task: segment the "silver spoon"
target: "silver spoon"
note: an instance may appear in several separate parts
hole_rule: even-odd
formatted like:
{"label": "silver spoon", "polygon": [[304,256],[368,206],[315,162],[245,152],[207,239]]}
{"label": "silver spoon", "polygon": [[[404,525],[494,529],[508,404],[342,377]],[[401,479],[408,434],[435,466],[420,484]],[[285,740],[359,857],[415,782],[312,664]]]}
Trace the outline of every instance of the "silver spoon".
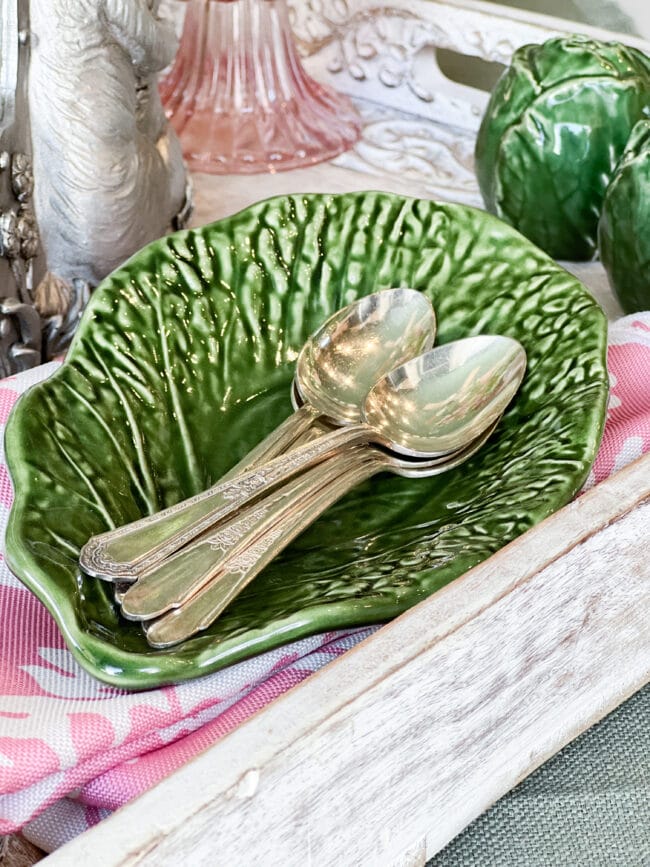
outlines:
{"label": "silver spoon", "polygon": [[[207,491],[151,516],[91,538],[81,551],[79,564],[86,574],[112,581],[133,582],[144,571],[173,553],[209,526],[212,521],[203,519],[215,509],[211,498],[228,482],[290,448],[323,418],[337,424],[350,424],[360,421],[362,404],[369,390],[377,380],[398,365],[433,346],[436,324],[434,311],[429,301],[422,293],[406,288],[384,290],[362,298],[333,315],[307,341],[298,358],[294,382],[302,394],[309,395],[289,418],[251,452],[218,483]],[[238,507],[226,509],[219,519]]]}
{"label": "silver spoon", "polygon": [[[175,615],[158,620],[152,638],[173,627],[174,643],[183,640],[211,623],[235,595],[258,574],[261,569],[334,502],[355,486],[378,472],[386,471],[409,478],[427,477],[446,471],[466,460],[483,445],[496,426],[496,422],[467,447],[444,457],[427,460],[404,458],[377,449],[354,445],[344,453],[328,458],[259,501],[235,518],[176,554],[128,588],[123,600],[122,613],[128,620],[150,621],[172,610]],[[241,577],[224,582],[223,577],[241,571]],[[187,608],[193,611],[182,618],[179,613]],[[217,612],[207,619],[206,610]],[[196,626],[197,615],[203,625]]]}
{"label": "silver spoon", "polygon": [[[323,436],[314,447],[324,449],[336,437],[339,455],[328,462],[335,477],[339,474],[337,461],[348,460],[348,450],[354,446],[356,455],[365,455],[356,447],[374,442],[389,448],[393,453],[426,459],[434,465],[454,460],[458,453],[471,447],[498,419],[518,388],[525,369],[525,352],[518,342],[502,337],[475,337],[443,346],[407,363],[380,380],[369,393],[363,411],[368,422]],[[179,552],[161,565],[146,573],[124,596],[122,609],[125,616],[135,619],[153,618],[174,607],[180,606],[207,583],[224,560],[252,545],[258,536],[283,517],[265,509],[263,500],[256,514],[254,509],[224,526],[221,537],[213,535]],[[375,457],[371,475],[386,465],[382,455]],[[287,463],[297,461],[308,446],[284,458]],[[289,499],[285,513],[292,507]]]}
{"label": "silver spoon", "polygon": [[[387,471],[411,478],[422,478],[446,472],[466,461],[483,445],[496,427],[496,422],[486,433],[479,437],[467,449],[461,450],[453,457],[436,462],[411,461],[421,467],[409,467],[405,458],[403,466],[396,457],[370,448],[349,472],[344,471],[327,485],[316,487],[315,473],[321,466],[308,471],[305,475],[312,478],[311,492],[306,488],[289,520],[278,522],[248,548],[222,565],[214,579],[180,607],[144,626],[148,643],[155,648],[170,647],[187,639],[211,625],[250,582],[292,541],[334,503],[354,487],[378,472]],[[287,486],[294,486],[295,481],[290,481]]]}
{"label": "silver spoon", "polygon": [[[328,458],[259,500],[232,519],[205,533],[201,537],[141,576],[137,582],[128,586],[122,599],[122,613],[128,620],[150,620],[184,604],[213,580],[225,561],[242,555],[263,535],[272,534],[276,526],[285,521],[301,520],[306,503],[315,492],[325,488],[356,468],[360,461],[366,466],[370,464],[362,446],[353,446],[343,452]],[[460,455],[470,451],[466,448],[448,455],[427,460],[407,458],[373,449],[371,455],[376,465],[375,473],[384,469],[410,478],[435,473],[440,465],[447,466]]]}
{"label": "silver spoon", "polygon": [[403,363],[425,352],[433,346],[436,332],[436,317],[431,303],[421,292],[403,287],[383,290],[364,297],[338,311],[317,329],[305,343],[297,359],[292,391],[301,396],[299,402],[292,401],[295,412],[238,463],[221,481],[232,478],[253,466],[260,465],[285,452],[321,419],[337,426],[361,422],[361,407],[369,391],[379,379]]}

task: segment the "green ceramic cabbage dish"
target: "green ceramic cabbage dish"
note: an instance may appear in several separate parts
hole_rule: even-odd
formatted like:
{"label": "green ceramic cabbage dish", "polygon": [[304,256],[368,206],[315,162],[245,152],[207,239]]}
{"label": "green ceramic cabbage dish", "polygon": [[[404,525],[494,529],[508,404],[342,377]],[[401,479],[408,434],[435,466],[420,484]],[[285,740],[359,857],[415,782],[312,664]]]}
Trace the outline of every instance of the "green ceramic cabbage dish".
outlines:
{"label": "green ceramic cabbage dish", "polygon": [[[51,379],[33,388],[19,401],[7,429],[7,454],[17,494],[6,538],[9,566],[52,612],[78,661],[96,677],[123,688],[141,688],[191,678],[313,632],[388,620],[451,581],[568,501],[584,481],[601,436],[607,391],[605,318],[581,284],[506,224],[475,209],[374,193],[338,196],[310,195],[275,198],[212,225],[169,236],[143,249],[95,291],[64,364]],[[296,356],[306,337],[333,311],[367,293],[400,284],[414,287],[431,297],[438,313],[440,343],[479,333],[501,333],[522,341],[530,361],[524,384],[488,445],[465,466],[440,477],[415,481],[385,476],[357,489],[329,511],[260,576],[208,631],[167,652],[149,649],[139,626],[121,619],[106,584],[78,573],[77,554],[89,536],[172,504],[209,486],[290,412],[289,388]]]}
{"label": "green ceramic cabbage dish", "polygon": [[650,120],[638,122],[633,131],[606,194],[599,224],[599,251],[611,285],[626,314],[650,309]]}
{"label": "green ceramic cabbage dish", "polygon": [[485,205],[556,259],[585,260],[595,257],[599,215],[607,186],[635,123],[650,116],[650,58],[635,48],[575,36],[519,47],[492,94],[476,142],[476,169]]}

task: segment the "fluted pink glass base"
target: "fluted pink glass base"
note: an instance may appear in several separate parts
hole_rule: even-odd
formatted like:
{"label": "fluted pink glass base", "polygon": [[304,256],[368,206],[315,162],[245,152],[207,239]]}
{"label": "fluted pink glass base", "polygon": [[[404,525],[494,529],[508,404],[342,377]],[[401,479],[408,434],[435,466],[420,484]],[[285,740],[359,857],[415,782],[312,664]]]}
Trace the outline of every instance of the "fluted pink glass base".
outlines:
{"label": "fluted pink glass base", "polygon": [[180,138],[186,159],[193,170],[215,173],[253,173],[286,170],[327,160],[350,148],[360,138],[361,119],[347,98],[316,82],[304,71],[293,41],[285,0],[189,0],[180,48],[174,66],[161,84],[161,94],[170,120]]}

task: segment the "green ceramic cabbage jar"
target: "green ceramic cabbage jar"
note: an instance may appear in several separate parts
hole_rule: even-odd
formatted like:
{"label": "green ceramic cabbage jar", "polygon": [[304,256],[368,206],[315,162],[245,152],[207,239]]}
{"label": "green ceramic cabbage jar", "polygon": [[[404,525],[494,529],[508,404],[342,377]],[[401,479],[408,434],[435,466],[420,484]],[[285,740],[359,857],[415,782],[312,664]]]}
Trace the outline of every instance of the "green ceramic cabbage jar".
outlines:
{"label": "green ceramic cabbage jar", "polygon": [[479,183],[487,208],[508,222],[556,259],[589,260],[596,254],[598,221],[607,185],[636,122],[650,115],[650,59],[638,50],[616,43],[603,43],[576,36],[553,39],[541,45],[526,45],[515,52],[512,62],[495,87],[482,122],[476,146],[476,164]]}
{"label": "green ceramic cabbage jar", "polygon": [[606,193],[598,233],[600,255],[608,274],[610,284],[626,313],[650,309],[650,121],[641,121],[634,129]]}

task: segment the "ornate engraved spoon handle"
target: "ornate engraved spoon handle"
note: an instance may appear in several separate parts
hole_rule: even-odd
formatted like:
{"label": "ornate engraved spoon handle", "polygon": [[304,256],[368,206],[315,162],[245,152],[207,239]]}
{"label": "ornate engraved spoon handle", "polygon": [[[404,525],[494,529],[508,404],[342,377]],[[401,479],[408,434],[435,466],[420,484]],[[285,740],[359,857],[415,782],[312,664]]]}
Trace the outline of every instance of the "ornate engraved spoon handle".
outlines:
{"label": "ornate engraved spoon handle", "polygon": [[[384,453],[371,448],[350,449],[349,453],[355,464],[351,468],[343,463],[341,454],[324,462],[331,467],[338,466],[338,476],[332,479],[323,487],[317,487],[315,472],[318,468],[307,471],[302,477],[289,481],[283,490],[294,493],[294,508],[272,522],[266,532],[232,558],[216,563],[211,575],[200,590],[183,605],[145,626],[147,639],[152,646],[162,648],[177,644],[209,626],[244,588],[298,535],[338,499],[355,486],[381,470],[392,470],[403,476],[418,478],[437,475],[453,469],[465,462],[485,444],[498,424],[498,420],[463,448],[420,466],[406,467]],[[295,495],[300,485],[300,496]]]}
{"label": "ornate engraved spoon handle", "polygon": [[242,507],[308,467],[318,463],[330,454],[355,443],[366,442],[371,432],[367,425],[355,425],[333,431],[284,455],[228,481],[219,483],[206,491],[154,515],[112,531],[92,537],[80,553],[80,567],[88,574],[111,581],[133,581],[216,523],[237,513]]}
{"label": "ornate engraved spoon handle", "polygon": [[249,507],[232,520],[205,534],[197,541],[187,546],[139,578],[128,590],[122,599],[122,612],[127,618],[137,620],[150,620],[184,604],[208,583],[225,562],[231,560],[244,552],[262,536],[281,522],[293,520],[294,513],[298,513],[304,500],[334,481],[343,473],[348,473],[364,461],[365,447],[357,446],[329,458]]}
{"label": "ornate engraved spoon handle", "polygon": [[[304,431],[292,444],[284,448],[290,449],[311,442],[330,432],[331,428],[325,423],[319,422],[318,417],[312,426]],[[259,457],[255,458],[250,452],[243,460],[225,476],[220,479],[220,483],[234,477],[245,470],[264,462]],[[118,581],[114,585],[114,597],[117,604],[121,606],[126,593],[134,584],[130,581]],[[215,532],[215,526],[211,525],[207,530],[195,537],[193,544],[202,540]],[[248,464],[249,458],[253,463]]]}
{"label": "ornate engraved spoon handle", "polygon": [[[181,642],[209,626],[247,585],[286,547],[327,509],[350,490],[387,466],[388,460],[382,453],[363,449],[356,458],[356,466],[344,469],[341,463],[337,464],[341,472],[325,486],[317,486],[313,470],[305,474],[313,481],[295,502],[293,511],[281,517],[277,516],[270,529],[234,558],[216,565],[202,589],[184,604],[145,626],[147,640],[152,647],[165,648]],[[293,488],[297,485],[295,481],[286,486]],[[334,457],[328,463],[339,461]]]}

